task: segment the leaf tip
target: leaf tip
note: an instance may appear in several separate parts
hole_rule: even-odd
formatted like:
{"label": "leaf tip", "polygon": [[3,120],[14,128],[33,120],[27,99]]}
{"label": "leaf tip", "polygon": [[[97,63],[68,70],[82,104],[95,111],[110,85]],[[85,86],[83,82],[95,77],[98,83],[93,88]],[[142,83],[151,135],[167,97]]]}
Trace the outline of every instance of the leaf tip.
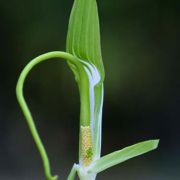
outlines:
{"label": "leaf tip", "polygon": [[151,140],[153,143],[153,149],[154,149],[158,148],[160,140],[161,139],[154,139],[156,140]]}

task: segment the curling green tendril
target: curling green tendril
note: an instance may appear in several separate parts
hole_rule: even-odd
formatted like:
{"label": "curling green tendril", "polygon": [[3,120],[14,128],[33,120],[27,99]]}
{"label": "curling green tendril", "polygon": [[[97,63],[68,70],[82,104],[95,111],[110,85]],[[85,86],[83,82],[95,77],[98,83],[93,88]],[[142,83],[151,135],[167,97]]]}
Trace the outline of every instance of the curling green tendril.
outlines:
{"label": "curling green tendril", "polygon": [[[89,120],[88,122],[90,112],[88,112],[89,106],[87,103],[88,102],[87,97],[89,97],[87,87],[88,89],[88,82],[82,65],[78,58],[66,52],[55,51],[53,52],[46,53],[35,58],[26,65],[26,66],[21,73],[17,83],[16,92],[17,98],[21,108],[25,117],[31,133],[37,147],[40,154],[44,169],[46,178],[48,180],[57,180],[57,176],[52,176],[51,173],[50,165],[46,150],[45,149],[37,130],[32,116],[27,104],[24,98],[23,90],[24,84],[25,81],[27,76],[32,69],[34,67],[38,64],[44,61],[49,60],[53,58],[59,58],[64,59],[71,63],[75,65],[80,75],[80,84],[83,84],[80,86],[81,96],[81,102],[84,103],[81,110],[81,120],[82,124],[89,124],[90,122]],[[85,113],[85,109],[86,107],[86,111]]]}

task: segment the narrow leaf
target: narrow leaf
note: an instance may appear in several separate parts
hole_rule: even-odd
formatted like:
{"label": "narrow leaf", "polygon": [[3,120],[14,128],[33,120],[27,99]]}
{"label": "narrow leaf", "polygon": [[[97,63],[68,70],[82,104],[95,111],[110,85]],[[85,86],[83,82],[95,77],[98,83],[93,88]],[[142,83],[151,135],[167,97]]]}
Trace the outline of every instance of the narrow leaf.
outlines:
{"label": "narrow leaf", "polygon": [[145,153],[152,150],[156,149],[158,145],[159,141],[160,140],[149,140],[147,141],[141,142],[134,145],[130,146],[118,151],[116,151],[107,155],[106,155],[99,159],[94,162],[90,167],[88,171],[90,173],[98,173],[113,166],[123,162],[127,160]]}

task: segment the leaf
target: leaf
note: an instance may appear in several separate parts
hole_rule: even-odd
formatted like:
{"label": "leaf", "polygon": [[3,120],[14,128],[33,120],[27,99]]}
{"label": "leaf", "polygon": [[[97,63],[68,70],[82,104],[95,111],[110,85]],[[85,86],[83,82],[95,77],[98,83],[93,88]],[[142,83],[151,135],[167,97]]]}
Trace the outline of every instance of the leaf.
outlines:
{"label": "leaf", "polygon": [[[100,72],[102,80],[104,79],[104,69],[102,61],[101,50],[100,39],[99,20],[97,6],[96,0],[75,0],[73,6],[71,13],[70,18],[68,29],[68,33],[67,37],[66,48],[67,52],[68,52],[74,55],[84,61],[89,62],[95,65],[99,72]],[[70,65],[74,73],[74,66],[73,68],[71,64]]]}
{"label": "leaf", "polygon": [[121,163],[132,158],[140,155],[152,150],[156,149],[158,146],[159,140],[150,140],[142,142],[141,142],[134,145],[130,146],[118,151],[116,151],[107,155],[106,155],[99,159],[93,162],[93,163],[89,168],[88,173],[98,173],[113,166]]}

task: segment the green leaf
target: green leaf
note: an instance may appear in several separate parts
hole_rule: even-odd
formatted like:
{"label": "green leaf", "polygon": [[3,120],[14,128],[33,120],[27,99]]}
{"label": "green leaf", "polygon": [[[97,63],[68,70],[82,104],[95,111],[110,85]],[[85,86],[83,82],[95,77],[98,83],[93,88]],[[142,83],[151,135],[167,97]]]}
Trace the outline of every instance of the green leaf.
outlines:
{"label": "green leaf", "polygon": [[[85,61],[95,65],[101,75],[101,80],[105,79],[104,78],[104,69],[102,61],[101,50],[100,39],[99,20],[97,6],[96,0],[75,0],[73,6],[71,13],[70,18],[68,29],[68,33],[67,37],[66,48],[67,52],[68,52]],[[76,72],[73,66],[70,63],[71,69],[72,67],[73,72]]]}
{"label": "green leaf", "polygon": [[130,146],[118,151],[116,151],[105,156],[93,162],[93,163],[89,168],[88,172],[91,173],[98,173],[113,166],[123,162],[127,160],[145,153],[152,150],[156,149],[158,146],[159,140],[149,140],[147,141],[141,142],[134,145]]}

